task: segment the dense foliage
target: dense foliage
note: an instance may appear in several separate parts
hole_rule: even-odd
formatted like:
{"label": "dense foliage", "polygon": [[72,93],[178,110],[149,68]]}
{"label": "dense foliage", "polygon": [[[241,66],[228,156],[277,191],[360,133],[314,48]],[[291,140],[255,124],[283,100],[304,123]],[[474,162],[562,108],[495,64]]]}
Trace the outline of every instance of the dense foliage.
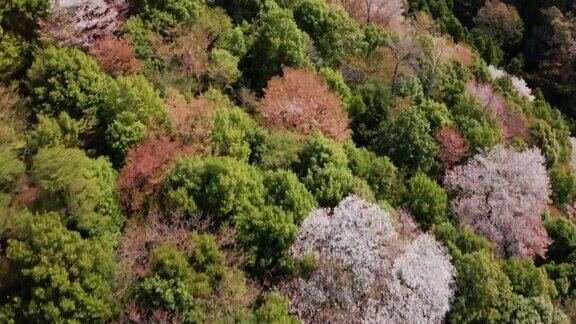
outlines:
{"label": "dense foliage", "polygon": [[0,323],[358,323],[572,323],[576,318],[576,153],[575,120],[576,8],[571,1],[463,0],[65,0],[0,0]]}

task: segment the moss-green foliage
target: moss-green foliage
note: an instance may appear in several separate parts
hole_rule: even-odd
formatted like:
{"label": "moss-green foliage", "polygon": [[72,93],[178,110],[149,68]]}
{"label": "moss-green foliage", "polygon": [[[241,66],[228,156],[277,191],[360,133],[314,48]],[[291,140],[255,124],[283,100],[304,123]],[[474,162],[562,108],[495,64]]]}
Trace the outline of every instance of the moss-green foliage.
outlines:
{"label": "moss-green foliage", "polygon": [[570,323],[568,317],[547,298],[543,297],[537,297],[525,298],[521,296],[514,301],[513,312],[511,317],[513,322],[520,323],[550,323],[548,324],[559,323],[566,324]]}
{"label": "moss-green foliage", "polygon": [[404,167],[411,171],[420,170],[425,173],[434,172],[440,166],[435,158],[438,152],[438,147],[434,139],[431,126],[424,113],[413,107],[401,111],[398,116],[396,122],[387,122],[378,129],[376,138],[371,146],[377,152],[389,156],[397,167]]}
{"label": "moss-green foliage", "polygon": [[199,212],[203,212],[212,217],[216,225],[229,224],[235,227],[238,232],[237,241],[246,248],[250,257],[247,264],[252,273],[258,276],[264,275],[266,269],[289,266],[286,252],[296,236],[297,226],[315,205],[313,197],[291,172],[283,171],[271,171],[263,172],[259,169],[228,157],[216,157],[205,160],[194,158],[184,159],[164,180],[164,190],[172,203],[183,212],[189,215]]}
{"label": "moss-green foliage", "polygon": [[294,324],[299,322],[296,317],[289,315],[288,299],[285,297],[277,293],[268,293],[265,297],[262,305],[255,312],[257,323],[273,323]]}
{"label": "moss-green foliage", "polygon": [[82,238],[79,233],[68,230],[57,213],[51,213],[34,215],[28,212],[23,212],[15,216],[13,234],[8,241],[5,256],[9,262],[8,270],[1,280],[10,284],[0,286],[1,296],[0,319],[18,322],[104,322],[118,311],[112,295],[113,252],[109,245],[98,240]]}
{"label": "moss-green foliage", "polygon": [[513,291],[517,294],[527,297],[537,297],[541,296],[550,297],[555,297],[556,291],[553,282],[548,277],[545,269],[536,267],[531,260],[523,260],[511,258],[512,259],[503,260],[501,263],[502,270],[506,273],[511,283]]}
{"label": "moss-green foliage", "polygon": [[576,297],[576,252],[576,225],[573,221],[562,219],[555,219],[549,218],[545,220],[544,224],[549,235],[553,241],[549,248],[546,256],[548,262],[545,266],[549,276],[554,282],[559,295],[562,299],[574,300]]}
{"label": "moss-green foliage", "polygon": [[338,94],[341,99],[343,103],[348,104],[352,98],[352,91],[346,83],[341,73],[337,70],[335,70],[329,67],[322,67],[318,72],[318,74],[325,78],[328,83],[333,91]]}
{"label": "moss-green foliage", "polygon": [[350,119],[350,128],[353,132],[353,136],[354,142],[358,145],[365,146],[377,136],[377,129],[382,123],[390,120],[391,110],[391,98],[389,89],[379,82],[369,82],[358,87],[356,95],[350,100],[348,112]]}
{"label": "moss-green foliage", "polygon": [[155,248],[149,266],[149,275],[144,279],[140,285],[139,297],[140,301],[152,309],[161,308],[176,312],[181,313],[183,318],[190,322],[199,321],[202,317],[202,298],[210,293],[211,289],[209,279],[207,275],[203,273],[197,273],[191,268],[186,256],[172,245],[162,245]]}
{"label": "moss-green foliage", "polygon": [[262,183],[262,175],[257,169],[229,157],[213,158],[203,161],[196,158],[184,159],[167,177],[164,184],[169,196],[177,206],[181,207],[186,213],[191,214],[201,210],[214,216],[217,222],[229,221],[231,216],[242,213],[251,214],[264,205],[264,187]]}
{"label": "moss-green foliage", "polygon": [[205,5],[205,0],[163,0],[159,1],[151,0],[137,0],[135,4],[136,10],[146,20],[156,25],[159,30],[166,28],[173,27],[181,23],[192,22],[199,17],[198,16]]}
{"label": "moss-green foliage", "polygon": [[451,124],[452,123],[449,111],[445,104],[440,103],[430,100],[424,100],[414,107],[420,111],[421,111],[430,124],[432,131],[435,131]]}
{"label": "moss-green foliage", "polygon": [[375,197],[367,181],[355,175],[348,166],[348,158],[346,152],[342,146],[319,134],[307,138],[299,154],[299,161],[294,167],[302,181],[313,195],[321,206],[335,206],[343,199],[350,195],[355,194],[369,200],[374,200]]}
{"label": "moss-green foliage", "polygon": [[299,158],[296,167],[297,172],[301,176],[305,176],[309,170],[327,168],[327,167],[342,168],[346,168],[348,164],[348,159],[345,151],[338,144],[319,134],[316,134],[307,138],[299,154]]}
{"label": "moss-green foliage", "polygon": [[119,77],[115,83],[111,84],[106,93],[106,101],[101,110],[101,120],[112,121],[116,116],[122,112],[127,111],[133,112],[141,121],[147,125],[166,122],[166,117],[163,108],[163,102],[158,93],[146,79],[140,75],[133,75],[125,77]]}
{"label": "moss-green foliage", "polygon": [[475,233],[471,230],[465,227],[460,229],[448,222],[438,224],[434,224],[431,229],[431,230],[435,237],[445,245],[453,256],[457,257],[463,254],[467,254],[477,252],[485,252],[490,253],[494,250],[492,244],[485,238]]}
{"label": "moss-green foliage", "polygon": [[293,133],[285,132],[273,132],[266,136],[265,140],[262,144],[260,152],[254,162],[256,163],[264,169],[288,169],[297,164],[298,160],[298,156],[302,145],[301,137]]}
{"label": "moss-green foliage", "polygon": [[338,168],[331,166],[323,168],[310,170],[306,177],[302,180],[310,192],[314,195],[320,206],[327,207],[332,207],[336,205],[345,198],[351,195],[357,195],[368,201],[375,201],[375,196],[367,182],[363,179],[354,176],[352,172],[346,168]]}
{"label": "moss-green foliage", "polygon": [[222,49],[216,49],[211,52],[207,72],[207,76],[213,85],[217,86],[218,88],[225,89],[231,87],[241,76],[241,71],[238,69],[239,59],[226,50]]}
{"label": "moss-green foliage", "polygon": [[531,124],[529,128],[529,132],[536,145],[539,147],[546,160],[548,166],[553,166],[559,161],[561,152],[561,146],[557,139],[555,132],[550,125],[543,120],[537,119]]}
{"label": "moss-green foliage", "polygon": [[554,167],[549,170],[549,176],[552,192],[551,197],[554,203],[559,206],[563,208],[566,204],[570,204],[576,200],[576,176],[572,170],[559,167]]}
{"label": "moss-green foliage", "polygon": [[61,112],[57,118],[41,115],[37,115],[38,121],[33,130],[30,131],[27,137],[27,146],[30,151],[35,153],[42,148],[54,147],[58,146],[67,147],[74,147],[79,146],[79,137],[83,127],[79,122],[73,119],[65,112]]}
{"label": "moss-green foliage", "polygon": [[317,0],[305,0],[299,2],[294,9],[294,18],[300,28],[311,36],[318,51],[321,57],[328,65],[337,65],[345,56],[357,54],[366,46],[363,40],[363,33],[359,26],[354,19],[349,16],[347,12],[336,6],[331,8],[325,1]]}
{"label": "moss-green foliage", "polygon": [[0,5],[0,29],[3,28],[15,32],[20,33],[27,37],[31,37],[35,31],[39,19],[45,16],[51,3],[49,0],[17,0],[13,1],[3,1]]}
{"label": "moss-green foliage", "polygon": [[56,117],[63,111],[68,113],[73,119],[88,118],[96,118],[99,108],[103,106],[105,97],[104,92],[111,84],[111,80],[99,67],[96,61],[77,48],[66,47],[60,48],[50,46],[35,52],[34,61],[27,73],[27,86],[31,94],[30,98],[32,109],[36,112]]}
{"label": "moss-green foliage", "polygon": [[439,224],[447,219],[448,198],[446,192],[433,180],[421,173],[418,173],[409,180],[407,185],[401,196],[402,205],[409,210],[424,230],[428,230],[433,224]]}
{"label": "moss-green foliage", "polygon": [[146,25],[140,16],[130,16],[119,31],[119,35],[124,36],[129,35],[133,44],[136,58],[148,63],[153,60],[158,59],[154,57],[154,49],[152,41],[156,36]]}
{"label": "moss-green foliage", "polygon": [[295,174],[289,171],[284,171],[268,171],[264,173],[263,184],[266,192],[265,196],[267,205],[281,206],[286,210],[292,213],[294,218],[295,223],[300,224],[316,204],[313,196],[309,193],[304,185],[300,182]]}
{"label": "moss-green foliage", "polygon": [[112,155],[117,161],[121,161],[129,149],[143,138],[144,138],[149,128],[164,126],[168,125],[167,117],[163,108],[163,102],[159,95],[148,81],[142,75],[133,75],[126,77],[119,77],[113,84],[112,82],[107,90],[104,103],[99,112],[100,119],[108,125],[106,131],[106,137],[107,143]]}
{"label": "moss-green foliage", "polygon": [[390,202],[395,202],[397,198],[399,183],[400,181],[397,169],[387,157],[379,156],[372,152],[364,148],[356,148],[351,143],[347,143],[344,147],[346,151],[348,159],[348,166],[354,175],[365,180],[373,191],[377,200],[386,200]]}
{"label": "moss-green foliage", "polygon": [[30,48],[30,44],[22,37],[18,35],[3,31],[0,26],[0,80],[8,80],[23,69],[27,63]]}
{"label": "moss-green foliage", "polygon": [[55,147],[42,149],[33,158],[30,174],[35,183],[43,190],[43,194],[35,201],[34,208],[40,210],[55,210],[62,211],[63,223],[70,228],[91,236],[101,236],[107,234],[118,236],[123,218],[117,199],[116,182],[116,173],[106,158],[89,159],[82,150],[70,148]]}
{"label": "moss-green foliage", "polygon": [[4,191],[8,192],[14,188],[18,180],[24,175],[25,171],[25,165],[19,158],[16,151],[7,147],[0,147],[0,191]]}
{"label": "moss-green foliage", "polygon": [[475,253],[466,254],[454,261],[458,274],[458,295],[453,304],[449,319],[449,323],[464,323],[485,322],[496,323],[509,321],[514,301],[514,296],[509,279],[499,266],[497,261],[489,254],[485,252],[473,252]]}
{"label": "moss-green foliage", "polygon": [[529,108],[529,113],[535,117],[544,121],[550,125],[560,146],[559,159],[560,162],[568,162],[570,158],[572,150],[570,139],[570,129],[566,120],[559,110],[555,109],[543,99],[541,92],[537,89],[535,92],[536,99],[533,103],[532,107]]}
{"label": "moss-green foliage", "polygon": [[284,267],[289,266],[286,252],[294,241],[297,234],[297,227],[295,224],[292,213],[288,212],[277,206],[266,206],[258,211],[250,214],[239,214],[236,218],[236,226],[238,233],[238,241],[249,249],[250,259],[247,261],[250,268],[255,273],[261,276],[265,274],[266,269],[272,269],[279,266]]}
{"label": "moss-green foliage", "polygon": [[216,111],[213,119],[212,134],[212,144],[214,152],[217,155],[233,157],[242,161],[257,160],[266,136],[264,130],[258,126],[244,111],[237,107],[226,107]]}
{"label": "moss-green foliage", "polygon": [[500,130],[495,122],[485,119],[479,120],[464,116],[458,116],[454,118],[455,122],[467,141],[469,147],[474,148],[475,153],[483,150],[487,150],[493,147],[502,141]]}
{"label": "moss-green foliage", "polygon": [[269,10],[262,15],[259,20],[257,29],[255,32],[247,53],[241,63],[242,69],[252,88],[258,91],[264,88],[268,79],[273,76],[280,74],[283,66],[300,67],[311,67],[311,63],[306,54],[306,47],[309,41],[307,34],[301,31],[293,20],[292,14],[289,10],[283,9],[273,6],[274,8]]}

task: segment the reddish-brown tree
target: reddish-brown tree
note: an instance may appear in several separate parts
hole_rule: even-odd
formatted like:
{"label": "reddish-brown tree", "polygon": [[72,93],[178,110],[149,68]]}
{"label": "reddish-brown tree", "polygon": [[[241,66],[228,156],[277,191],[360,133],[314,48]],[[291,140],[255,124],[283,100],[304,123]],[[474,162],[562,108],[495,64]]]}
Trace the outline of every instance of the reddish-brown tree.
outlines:
{"label": "reddish-brown tree", "polygon": [[190,104],[185,97],[175,91],[168,94],[165,100],[165,110],[172,126],[177,136],[181,142],[188,145],[193,144],[197,149],[202,151],[208,149],[212,126],[213,105],[207,99],[202,96],[197,97]]}
{"label": "reddish-brown tree", "polygon": [[348,117],[337,95],[331,92],[329,87],[325,80],[313,72],[301,69],[285,68],[282,77],[274,77],[269,81],[261,106],[261,111],[266,125],[274,129],[295,131],[304,134],[309,134],[320,131],[328,137],[340,141],[349,137],[348,122]]}
{"label": "reddish-brown tree", "polygon": [[446,127],[437,131],[436,138],[440,149],[438,154],[438,158],[441,162],[444,169],[449,170],[460,162],[465,155],[470,151],[466,140],[458,130],[450,127]]}
{"label": "reddish-brown tree", "polygon": [[135,212],[140,211],[147,197],[154,192],[161,180],[163,172],[170,166],[170,162],[185,151],[178,143],[173,141],[167,137],[161,136],[157,138],[152,136],[144,140],[136,147],[130,150],[127,157],[125,165],[121,170],[118,179],[118,188],[123,202],[125,206]]}
{"label": "reddish-brown tree", "polygon": [[135,56],[135,51],[131,41],[128,37],[120,38],[105,38],[98,40],[90,47],[89,51],[98,61],[102,69],[115,76],[126,75],[132,74],[138,72],[142,69],[142,64]]}

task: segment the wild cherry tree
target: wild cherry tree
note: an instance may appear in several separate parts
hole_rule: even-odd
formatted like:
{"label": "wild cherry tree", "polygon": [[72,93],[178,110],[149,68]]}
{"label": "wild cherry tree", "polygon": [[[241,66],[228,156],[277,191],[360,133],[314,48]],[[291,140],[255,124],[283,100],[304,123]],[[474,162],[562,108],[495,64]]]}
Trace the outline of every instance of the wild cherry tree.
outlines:
{"label": "wild cherry tree", "polygon": [[434,238],[426,234],[415,237],[410,233],[402,233],[396,230],[388,212],[355,196],[350,196],[333,209],[318,209],[312,212],[302,225],[296,241],[292,247],[292,254],[296,257],[312,256],[316,262],[315,269],[308,278],[299,278],[289,283],[286,290],[292,298],[292,310],[303,322],[356,322],[433,323],[442,321],[449,308],[454,295],[453,291],[455,271],[445,250]]}
{"label": "wild cherry tree", "polygon": [[545,161],[539,149],[535,148],[521,152],[501,146],[497,146],[491,151],[476,155],[465,165],[459,166],[447,173],[444,180],[446,187],[456,195],[451,204],[451,208],[459,218],[462,224],[485,236],[495,244],[498,252],[502,255],[524,258],[538,256],[544,256],[550,240],[542,224],[541,215],[548,204],[550,191],[548,178],[544,165]]}
{"label": "wild cherry tree", "polygon": [[60,43],[87,47],[99,38],[110,36],[121,26],[130,7],[130,2],[125,0],[82,0],[78,1],[53,1],[46,19],[40,24],[42,33],[54,38]]}
{"label": "wild cherry tree", "polygon": [[309,134],[320,131],[328,137],[337,140],[343,140],[349,136],[348,128],[348,117],[337,95],[331,92],[327,82],[313,72],[300,69],[285,68],[282,77],[274,77],[269,82],[261,106],[264,119],[266,124],[273,128],[285,130],[290,130],[305,134]]}

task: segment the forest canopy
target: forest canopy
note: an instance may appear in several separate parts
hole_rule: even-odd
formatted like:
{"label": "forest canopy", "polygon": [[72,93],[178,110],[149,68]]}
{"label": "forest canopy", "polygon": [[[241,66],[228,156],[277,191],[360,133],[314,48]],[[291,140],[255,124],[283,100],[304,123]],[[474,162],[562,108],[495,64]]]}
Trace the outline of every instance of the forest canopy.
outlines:
{"label": "forest canopy", "polygon": [[576,6],[570,1],[461,0],[100,0],[96,1],[11,0],[0,2],[0,323],[574,323],[576,319],[576,136]]}

